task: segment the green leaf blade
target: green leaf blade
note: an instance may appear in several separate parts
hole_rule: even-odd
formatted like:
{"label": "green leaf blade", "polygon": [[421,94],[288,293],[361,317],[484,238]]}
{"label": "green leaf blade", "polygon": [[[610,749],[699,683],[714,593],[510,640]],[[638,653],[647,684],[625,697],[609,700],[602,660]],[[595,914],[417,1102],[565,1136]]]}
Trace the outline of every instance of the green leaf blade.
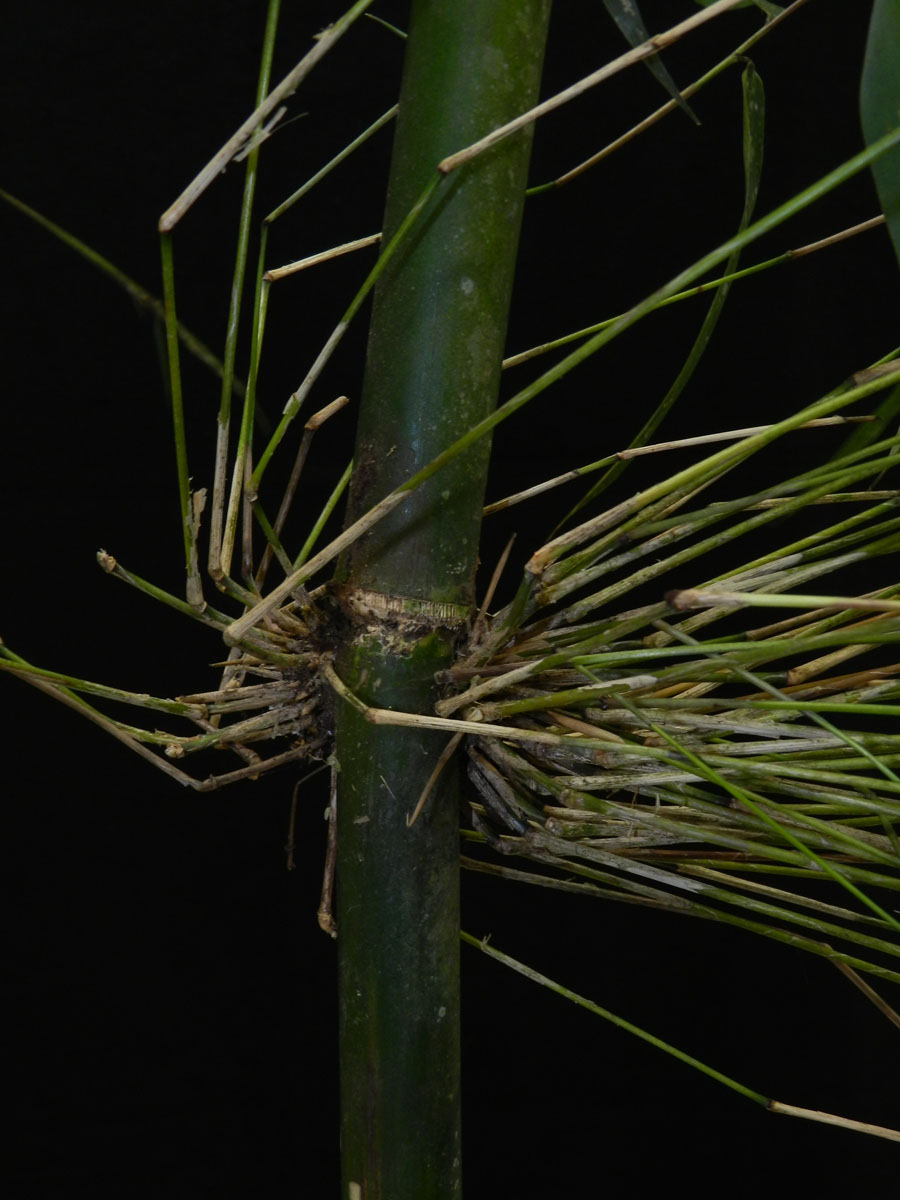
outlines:
{"label": "green leaf blade", "polygon": [[[870,23],[860,90],[860,113],[865,140],[868,145],[900,126],[900,0],[875,0]],[[872,173],[895,251],[900,262],[900,148],[895,147],[872,164]]]}
{"label": "green leaf blade", "polygon": [[[633,48],[650,40],[650,35],[639,11],[636,0],[603,0],[605,8],[629,44]],[[668,94],[689,117],[698,126],[701,122],[682,95],[658,54],[644,60],[647,68]]]}

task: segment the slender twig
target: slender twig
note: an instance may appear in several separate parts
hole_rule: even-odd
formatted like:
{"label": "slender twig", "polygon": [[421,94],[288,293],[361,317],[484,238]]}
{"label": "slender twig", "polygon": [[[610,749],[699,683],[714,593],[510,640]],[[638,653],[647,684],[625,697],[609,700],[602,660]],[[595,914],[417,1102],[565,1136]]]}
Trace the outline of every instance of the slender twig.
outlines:
{"label": "slender twig", "polygon": [[335,939],[338,935],[333,913],[333,896],[337,851],[337,767],[331,763],[331,784],[329,805],[326,816],[328,827],[326,852],[320,901],[317,913],[317,918],[320,928]]}
{"label": "slender twig", "polygon": [[[208,563],[210,574],[215,579],[222,574],[220,555],[222,540],[222,520],[224,509],[224,493],[230,432],[232,379],[234,374],[240,317],[247,267],[252,216],[258,168],[258,145],[252,141],[245,148],[247,160],[238,231],[238,241],[230,297],[223,362],[223,381],[218,418]],[[280,5],[280,0],[270,0],[267,17],[256,95],[256,106],[262,103],[269,85]]]}
{"label": "slender twig", "polygon": [[264,278],[267,282],[273,282],[299,272],[305,269],[370,246],[379,242],[382,236],[380,232],[333,247],[329,250],[318,253],[290,263],[283,266],[266,271]]}
{"label": "slender twig", "polygon": [[228,164],[287,97],[291,95],[305,77],[336,43],[358,17],[369,7],[373,0],[358,0],[347,12],[318,36],[315,45],[242,124],[159,219],[159,233],[169,233],[215,179],[224,171]]}
{"label": "slender twig", "polygon": [[426,783],[411,814],[407,815],[406,822],[408,827],[414,825],[423,810],[428,799],[443,770],[452,757],[459,745],[464,735],[462,732],[457,732],[449,740]]}
{"label": "slender twig", "polygon": [[343,149],[290,196],[265,217],[265,223],[270,224],[280,217],[301,198],[384,125],[394,118],[398,107],[394,105],[383,114],[356,138]]}

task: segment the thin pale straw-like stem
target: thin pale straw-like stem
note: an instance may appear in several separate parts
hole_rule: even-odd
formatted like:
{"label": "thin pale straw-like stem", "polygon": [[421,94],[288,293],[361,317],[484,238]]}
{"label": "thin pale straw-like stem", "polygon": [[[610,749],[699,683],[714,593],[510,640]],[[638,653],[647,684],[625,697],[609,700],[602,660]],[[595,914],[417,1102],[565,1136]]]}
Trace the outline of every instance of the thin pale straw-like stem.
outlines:
{"label": "thin pale straw-like stem", "polygon": [[97,554],[97,561],[103,570],[149,596],[205,625],[218,630],[222,629],[229,621],[228,615],[220,612],[206,604],[202,610],[198,609],[181,599],[127,570],[108,552],[101,549]]}
{"label": "thin pale straw-like stem", "polygon": [[608,741],[592,738],[570,737],[534,729],[528,729],[464,720],[451,720],[440,717],[375,708],[365,705],[340,679],[331,664],[326,661],[322,665],[323,676],[335,692],[360,712],[366,720],[374,724],[441,731],[453,734],[459,732],[536,744],[578,746],[606,750],[609,746]]}
{"label": "thin pale straw-like stem", "polygon": [[859,597],[750,592],[731,592],[710,588],[697,589],[683,589],[667,593],[666,599],[675,609],[682,610],[716,604],[723,604],[736,607],[782,607],[829,611],[870,611],[900,614],[900,602],[883,599],[867,599]]}
{"label": "thin pale straw-like stem", "polygon": [[[555,189],[571,181],[644,132],[663,117],[678,108],[678,102],[673,99],[663,105],[625,133],[583,162],[552,181],[529,189],[527,194],[531,196]],[[784,11],[767,20],[765,24],[727,56],[692,84],[680,90],[681,98],[686,99],[695,94],[725,70],[739,62],[753,45],[803,5],[808,0],[795,0]]]}
{"label": "thin pale straw-like stem", "polygon": [[[280,106],[266,123],[261,126],[252,137],[234,157],[232,161],[236,163],[243,162],[271,136],[276,126],[287,113],[287,106]],[[297,116],[291,120],[298,120]],[[292,122],[285,122],[286,126]],[[298,114],[302,117],[307,114]]]}
{"label": "thin pale straw-like stem", "polygon": [[375,234],[362,237],[279,267],[270,269],[265,273],[264,278],[267,282],[273,282],[292,275],[311,267],[376,244],[381,240],[381,232]]}
{"label": "thin pale straw-like stem", "polygon": [[444,750],[441,754],[418,799],[411,814],[407,815],[406,823],[409,828],[415,823],[423,810],[428,799],[441,773],[454,754],[464,736],[462,732],[458,732],[450,738]]}
{"label": "thin pale straw-like stem", "polygon": [[617,456],[613,454],[579,468],[574,468],[560,475],[486,505],[483,510],[483,516],[487,516],[533,498],[547,491],[592,473],[616,462]]}
{"label": "thin pale straw-like stem", "polygon": [[225,169],[229,163],[280,105],[282,101],[296,90],[302,80],[336,43],[352,24],[371,4],[374,0],[358,0],[353,6],[317,37],[316,44],[243,123],[191,182],[178,198],[160,218],[159,229],[162,234],[170,232],[200,196]]}
{"label": "thin pale straw-like stem", "polygon": [[52,684],[57,684],[73,692],[94,695],[107,700],[145,708],[191,719],[204,718],[207,714],[204,705],[156,697],[148,694],[133,693],[73,676],[40,668],[20,661],[14,661],[3,656],[0,660],[0,671],[7,671],[20,677],[26,676],[43,679]]}
{"label": "thin pale straw-like stem", "polygon": [[[579,468],[575,468],[553,478],[485,506],[482,514],[486,516],[532,498],[554,488],[582,477],[613,464],[619,460],[722,441],[737,440],[769,429],[772,425],[766,425],[657,443],[621,450]],[[812,421],[800,427],[806,429],[834,425],[866,423],[874,419],[869,416],[854,417],[836,416]]]}
{"label": "thin pale straw-like stem", "polygon": [[207,714],[212,714],[258,708],[268,707],[293,698],[297,691],[297,684],[292,681],[279,679],[271,682],[244,685],[238,688],[226,686],[212,691],[185,695],[177,698],[182,702],[201,706]]}
{"label": "thin pale straw-like stem", "polygon": [[771,1112],[818,1122],[869,1135],[900,1142],[900,1131],[868,1123],[845,1118],[821,1111],[791,1105],[774,1100],[770,1100],[767,1107]]}
{"label": "thin pale straw-like stem", "polygon": [[271,770],[275,770],[288,763],[303,759],[308,759],[310,750],[308,746],[301,746],[261,760],[258,762],[221,775],[210,776],[195,786],[201,791],[213,791],[245,779],[256,779],[262,774]]}
{"label": "thin pale straw-like stem", "polygon": [[[661,298],[672,294],[729,257],[732,252],[774,228],[869,165],[900,141],[900,128],[881,139],[700,260],[634,308],[614,326],[599,333],[496,410],[367,513],[233,625],[224,634],[230,645],[239,640],[248,630],[290,594],[291,590],[336,558],[402,502],[407,492],[421,485],[454,458],[474,444],[618,335],[652,310]],[[762,445],[811,419],[821,418],[879,389],[885,382],[871,381],[836,397],[828,397],[758,436]],[[539,556],[558,557],[571,542],[565,535],[538,551]],[[530,564],[531,573],[540,573],[544,558],[537,557]],[[272,451],[285,430],[281,430],[271,447]],[[577,542],[584,531],[584,525],[573,539]],[[752,439],[738,445],[745,448]]]}
{"label": "thin pale straw-like stem", "polygon": [[461,940],[511,969],[595,1014],[708,1076],[732,1090],[772,1112],[799,1117],[900,1142],[900,1131],[775,1101],[748,1087],[690,1055],[531,968],[492,947],[486,939],[478,939],[461,930]]}
{"label": "thin pale straw-like stem", "polygon": [[[746,630],[745,635],[748,640],[790,636],[799,630],[806,634],[812,634],[852,619],[852,614],[840,612],[836,613],[827,613],[823,610],[813,610],[760,627]],[[873,596],[888,598],[897,594],[900,589],[900,584],[895,584],[885,588],[862,594],[867,597]],[[862,625],[881,619],[879,616],[858,620],[853,623]]]}
{"label": "thin pale straw-like stem", "polygon": [[[304,427],[304,432],[291,474],[280,504],[273,531],[276,539],[280,539],[282,530],[293,501],[302,471],[308,456],[313,438],[318,430],[329,419],[349,403],[349,398],[341,395],[309,418]],[[266,577],[275,544],[270,537],[269,542],[263,555],[255,580],[257,589],[261,589]],[[292,567],[288,566],[285,573],[290,573]]]}
{"label": "thin pale straw-like stem", "polygon": [[144,759],[150,762],[183,786],[189,786],[198,791],[201,786],[198,782],[143,745],[134,737],[124,731],[119,724],[111,720],[63,687],[58,687],[47,681],[27,674],[19,676],[31,685],[87,718],[111,736]]}
{"label": "thin pale straw-like stem", "polygon": [[[250,368],[238,443],[234,465],[220,559],[220,569],[225,576],[230,573],[242,497],[247,489],[247,476],[245,472],[248,461],[248,454],[252,443],[253,421],[257,383],[270,287],[261,276],[266,233],[264,228],[261,241],[260,264],[254,310],[254,318],[251,340]],[[253,494],[249,496],[251,504],[257,497]]]}
{"label": "thin pale straw-like stem", "polygon": [[297,557],[292,565],[294,570],[301,567],[306,562],[324,527],[340,500],[349,483],[352,474],[353,464],[352,459],[348,464],[322,509]]}
{"label": "thin pale straw-like stem", "polygon": [[[764,432],[773,426],[769,424],[680,439],[657,443],[653,445],[633,447],[617,452],[616,459],[625,460],[650,454],[725,441],[738,440]],[[833,416],[810,421],[796,428],[807,429],[871,421],[870,416],[856,417]]]}
{"label": "thin pale straw-like stem", "polygon": [[375,264],[327,340],[301,384],[289,398],[285,406],[282,418],[260,459],[248,486],[251,497],[255,498],[263,474],[274,452],[313,386],[343,337],[351,321],[365,301],[380,276],[407,234],[422,213],[441,181],[441,176],[437,173],[423,191],[399,227],[396,233],[382,250]]}
{"label": "thin pale straw-like stem", "polygon": [[188,465],[175,301],[174,266],[172,240],[170,234],[161,234],[161,247],[167,351],[169,370],[169,386],[173,420],[179,499],[187,579],[187,600],[193,607],[200,607],[204,604],[197,555],[197,538],[199,515],[195,513],[190,490],[190,477]]}
{"label": "thin pale straw-like stem", "polygon": [[[661,501],[668,507],[676,496],[688,496],[699,487],[706,486],[760,449],[810,420],[829,415],[885,386],[884,381],[877,380],[828,395],[762,432],[726,448],[700,462],[682,470],[609,509],[604,513],[557,537],[535,552],[527,567],[528,572],[553,579],[556,573],[547,569],[573,548],[647,510],[642,521],[658,515]],[[594,553],[593,547],[577,555],[571,554],[559,570],[569,575],[583,562],[588,563]]]}
{"label": "thin pale straw-like stem", "polygon": [[484,596],[472,626],[472,640],[476,641],[484,630],[488,610],[511,553],[516,534],[513,534],[508,540],[495,567]]}
{"label": "thin pale straw-like stem", "polygon": [[699,26],[733,8],[740,0],[717,0],[717,2],[615,59],[601,68],[490,133],[469,146],[445,158],[437,167],[442,174],[448,174],[485,151],[506,137],[577,97],[623,70],[656,54]]}
{"label": "thin pale straw-like stem", "polygon": [[317,914],[317,920],[320,928],[333,938],[337,938],[337,929],[334,918],[333,894],[337,856],[337,772],[335,764],[331,763],[330,799],[327,814],[328,829],[322,888]]}
{"label": "thin pale straw-like stem", "polygon": [[261,574],[263,565],[267,566],[273,554],[278,560],[286,575],[291,571],[293,565],[282,544],[275,529],[266,516],[261,504],[257,501],[251,506],[253,516],[260,527],[267,541],[262,562],[260,567],[253,579],[252,586],[255,593],[259,594],[261,586]]}

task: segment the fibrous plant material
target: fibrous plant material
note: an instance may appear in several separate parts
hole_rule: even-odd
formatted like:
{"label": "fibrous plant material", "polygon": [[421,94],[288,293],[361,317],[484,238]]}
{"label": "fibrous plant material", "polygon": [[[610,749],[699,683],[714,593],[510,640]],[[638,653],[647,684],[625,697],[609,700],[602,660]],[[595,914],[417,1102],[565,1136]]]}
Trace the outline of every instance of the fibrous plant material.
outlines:
{"label": "fibrous plant material", "polygon": [[[164,242],[168,329],[188,599],[158,589],[100,552],[103,569],[224,635],[228,650],[219,687],[169,700],[134,694],[37,668],[4,648],[0,666],[76,707],[182,783],[204,791],[298,761],[337,772],[331,820],[346,862],[365,861],[355,892],[351,866],[339,873],[337,922],[328,875],[319,921],[342,936],[344,995],[366,994],[368,1008],[352,1017],[362,1036],[345,1058],[343,1091],[365,1107],[392,1073],[367,1039],[397,994],[405,998],[391,1031],[397,1056],[409,1048],[434,1076],[436,1043],[411,1031],[407,947],[397,929],[443,919],[442,950],[415,961],[450,996],[455,984],[440,973],[456,954],[457,768],[464,764],[463,864],[472,870],[716,921],[806,949],[858,977],[899,982],[900,929],[890,897],[900,884],[900,743],[886,719],[898,715],[900,590],[889,569],[900,535],[890,400],[898,373],[894,353],[783,421],[647,446],[648,438],[690,378],[733,280],[739,251],[900,142],[896,129],[878,130],[879,143],[753,224],[760,166],[761,85],[750,67],[744,73],[746,196],[738,233],[624,314],[507,359],[509,367],[574,341],[579,347],[495,410],[511,264],[524,187],[523,121],[494,113],[481,130],[455,125],[409,157],[416,164],[391,199],[384,231],[338,248],[380,243],[379,259],[294,393],[265,449],[253,445],[259,362],[270,286],[295,268],[271,269],[260,251],[246,392],[234,379],[235,347],[226,348],[211,510],[210,574],[226,601],[213,608],[200,579],[198,541],[207,496],[191,483],[179,396],[178,346],[189,346],[174,309],[172,243]],[[702,288],[718,288],[718,299],[675,386],[632,444],[574,472],[488,506],[488,513],[573,479],[603,473],[552,539],[532,552],[513,598],[475,614],[472,588],[489,435],[500,423],[653,310]],[[263,476],[347,328],[374,290],[375,328],[355,461],[335,471],[334,491],[299,546],[289,546],[286,521],[317,431],[348,402],[330,398],[306,421],[285,493],[270,509]],[[514,179],[508,209],[497,209],[507,273],[477,258],[488,239],[470,212],[451,236],[448,219],[493,169]],[[347,1186],[378,1172],[384,1147],[409,1136],[402,1094],[380,1132],[345,1130]],[[707,450],[711,453],[634,493],[616,480],[623,466],[643,454]],[[256,113],[237,138],[248,152],[243,227],[249,218],[267,87],[264,68]],[[167,728],[147,730],[111,717],[97,705],[128,703],[152,711]],[[470,323],[442,358],[445,292]],[[744,468],[784,449],[810,464],[751,476]],[[194,754],[231,751],[236,765],[201,777],[189,769]],[[478,303],[490,291],[494,337],[477,372],[472,346],[489,321]],[[400,307],[395,300],[419,254],[431,259]],[[344,531],[327,541],[321,534],[347,491]],[[445,1138],[441,1171],[457,1172],[458,1130]],[[431,307],[431,331],[408,337],[420,310]],[[230,428],[232,396],[246,396],[238,433]],[[433,413],[420,403],[429,388],[441,393]],[[242,236],[237,276],[243,277],[249,246]],[[433,49],[416,69],[430,80]],[[533,26],[546,19],[545,5],[536,2]],[[440,1068],[449,1078],[454,1038]],[[451,1026],[455,999],[440,1015]]]}

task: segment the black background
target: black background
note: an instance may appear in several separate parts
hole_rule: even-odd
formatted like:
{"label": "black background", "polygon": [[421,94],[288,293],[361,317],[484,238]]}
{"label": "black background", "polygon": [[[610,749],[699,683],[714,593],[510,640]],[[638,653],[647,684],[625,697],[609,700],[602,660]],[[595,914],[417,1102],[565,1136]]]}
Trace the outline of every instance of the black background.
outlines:
{"label": "black background", "polygon": [[[184,791],[95,729],[14,680],[2,681],[7,948],[4,953],[16,1195],[175,1197],[263,1194],[336,1195],[338,1171],[334,946],[315,925],[324,838],[322,787],[301,792],[297,870],[287,873],[283,855],[292,778],[281,775],[207,796]],[[217,638],[100,574],[92,555],[101,544],[137,572],[177,592],[182,573],[169,423],[152,326],[115,287],[22,217],[2,208],[4,332],[2,637],[31,662],[164,696],[213,686]],[[767,1114],[647,1046],[463,948],[466,1195],[642,1195],[679,1182],[698,1195],[850,1188],[876,1196],[897,1176],[895,1145]],[[156,0],[155,4],[43,3],[8,15],[2,53],[5,125],[2,183],[158,292],[157,217],[252,108],[263,3]],[[896,1033],[825,963],[690,922],[464,877],[464,927],[750,1085],[786,1101],[898,1127]],[[734,231],[742,205],[739,73],[733,68],[694,101],[701,129],[676,114],[575,184],[529,203],[509,343],[511,352],[621,310]],[[748,424],[784,415],[888,350],[896,342],[897,265],[883,230],[736,287],[711,350],[666,432]],[[677,372],[702,313],[689,303],[646,322],[498,432],[490,498],[623,445]],[[855,98],[870,5],[816,0],[752,52],[769,97],[766,167],[759,211],[770,209],[860,148]],[[403,52],[398,39],[363,20],[293,99],[290,112],[308,114],[274,136],[263,156],[262,211],[268,211],[393,100]],[[285,284],[274,296],[261,386],[264,406],[276,417],[373,259],[347,259]],[[242,173],[233,166],[187,217],[176,238],[180,316],[213,346],[221,346]],[[276,229],[269,262],[287,261],[378,229],[391,134],[385,131]],[[662,100],[647,72],[633,71],[538,125],[532,175],[540,183],[586,157]],[[557,0],[544,91],[548,95],[619,52],[620,42],[599,2]],[[873,215],[878,202],[863,176],[747,252],[751,263]],[[675,79],[684,86],[758,24],[758,13],[741,11],[696,34],[666,56]],[[208,483],[216,382],[187,364],[194,478]],[[285,5],[274,77],[286,74],[339,4]],[[345,413],[316,449],[303,494],[313,511],[343,468],[353,416]],[[562,512],[569,494],[539,514],[523,510],[487,529],[484,558],[489,569],[510,528],[520,528],[519,564]],[[364,319],[317,393],[359,395]],[[688,2],[644,3],[653,32],[694,11]],[[375,10],[405,25],[405,5],[382,0]]]}

